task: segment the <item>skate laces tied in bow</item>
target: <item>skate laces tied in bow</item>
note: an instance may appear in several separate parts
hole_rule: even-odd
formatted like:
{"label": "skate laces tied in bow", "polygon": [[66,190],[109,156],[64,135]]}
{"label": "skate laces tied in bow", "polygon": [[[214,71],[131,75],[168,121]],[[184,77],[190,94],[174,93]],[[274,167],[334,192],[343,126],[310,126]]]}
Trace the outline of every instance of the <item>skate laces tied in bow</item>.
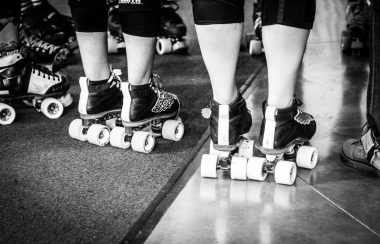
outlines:
{"label": "skate laces tied in bow", "polygon": [[117,86],[115,87],[119,88],[121,87],[121,83],[122,81],[120,77],[122,74],[121,70],[119,69],[114,69],[111,73],[111,75],[107,82],[107,83],[111,83],[110,86],[111,89],[113,86]]}
{"label": "skate laces tied in bow", "polygon": [[59,82],[62,78],[60,74],[56,73],[55,73],[51,71],[47,68],[41,65],[40,65],[33,63],[32,64],[32,72],[33,74],[37,74],[38,76],[42,76],[42,78],[46,78],[48,79],[52,78],[52,80],[56,80],[56,78]]}

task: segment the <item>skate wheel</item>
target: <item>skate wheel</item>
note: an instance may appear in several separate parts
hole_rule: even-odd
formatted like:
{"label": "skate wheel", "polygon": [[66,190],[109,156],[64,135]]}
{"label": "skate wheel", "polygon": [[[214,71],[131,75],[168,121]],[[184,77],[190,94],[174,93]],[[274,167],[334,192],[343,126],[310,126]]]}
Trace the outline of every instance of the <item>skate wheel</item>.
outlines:
{"label": "skate wheel", "polygon": [[8,125],[12,123],[15,119],[16,115],[14,108],[6,104],[2,103],[0,103],[0,124],[3,125]]}
{"label": "skate wheel", "polygon": [[155,139],[149,132],[141,131],[135,131],[132,137],[131,144],[133,150],[139,152],[145,153],[149,153],[153,150],[155,143]]}
{"label": "skate wheel", "polygon": [[312,169],[316,166],[318,159],[318,152],[316,148],[314,147],[306,146],[302,146],[297,150],[296,162],[298,166],[303,168]]}
{"label": "skate wheel", "polygon": [[252,55],[260,55],[262,52],[262,41],[258,40],[251,40],[249,44],[249,54]]}
{"label": "skate wheel", "polygon": [[80,119],[75,119],[70,123],[69,130],[69,134],[71,138],[76,139],[81,141],[85,141],[87,140],[87,136],[85,132],[84,131],[84,127],[82,124],[82,120]]}
{"label": "skate wheel", "polygon": [[294,182],[296,177],[297,167],[295,163],[290,161],[278,161],[275,167],[275,171],[274,175],[276,183],[287,185],[292,185]]}
{"label": "skate wheel", "polygon": [[116,127],[112,129],[110,135],[110,143],[112,146],[120,148],[125,149],[129,148],[130,144],[131,144],[126,135],[124,127]]}
{"label": "skate wheel", "polygon": [[242,157],[249,158],[253,157],[254,147],[254,141],[252,140],[243,139],[239,141],[239,147],[238,154]]}
{"label": "skate wheel", "polygon": [[267,175],[266,171],[265,170],[266,160],[265,158],[255,157],[250,157],[247,163],[247,175],[248,179],[259,181],[264,181]]}
{"label": "skate wheel", "polygon": [[217,168],[218,158],[216,155],[204,154],[203,156],[202,154],[201,167],[201,176],[204,177],[213,178],[217,178]]}
{"label": "skate wheel", "polygon": [[177,120],[168,120],[166,121],[165,121],[162,127],[162,137],[168,140],[177,141],[181,140],[184,134],[184,126],[182,122]]}
{"label": "skate wheel", "polygon": [[42,101],[40,110],[45,116],[51,119],[55,119],[59,118],[62,114],[64,109],[63,105],[61,102],[54,98],[47,98]]}
{"label": "skate wheel", "polygon": [[247,158],[242,157],[238,157],[234,156],[231,161],[231,179],[243,180],[247,180]]}
{"label": "skate wheel", "polygon": [[100,124],[92,124],[89,128],[87,132],[87,138],[90,143],[100,146],[104,146],[107,145],[110,139],[110,132],[108,127],[104,125]]}
{"label": "skate wheel", "polygon": [[186,48],[186,43],[184,41],[180,41],[173,44],[173,52],[181,50]]}
{"label": "skate wheel", "polygon": [[170,53],[172,50],[172,44],[170,40],[165,38],[158,38],[156,44],[156,50],[159,55],[164,55],[162,54]]}

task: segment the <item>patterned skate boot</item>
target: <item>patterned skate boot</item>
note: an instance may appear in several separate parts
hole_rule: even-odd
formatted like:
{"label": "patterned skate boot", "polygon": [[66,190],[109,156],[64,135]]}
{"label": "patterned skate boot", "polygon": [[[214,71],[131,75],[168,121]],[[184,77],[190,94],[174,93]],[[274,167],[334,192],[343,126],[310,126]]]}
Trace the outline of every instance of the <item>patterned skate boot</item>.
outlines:
{"label": "patterned skate boot", "polygon": [[119,18],[118,8],[118,4],[110,7],[109,11],[108,24],[108,40],[107,38],[108,46],[108,53],[118,53],[125,52],[125,43],[123,35]]}
{"label": "patterned skate boot", "polygon": [[354,56],[359,56],[368,52],[369,40],[370,19],[369,6],[365,0],[350,0],[346,12],[346,19],[347,23],[346,28],[342,33],[341,44],[341,48],[342,52],[350,54]]}
{"label": "patterned skate boot", "polygon": [[292,105],[288,108],[280,109],[263,104],[263,109],[264,117],[262,123],[260,133],[259,144],[257,147],[267,158],[253,157],[251,166],[248,177],[253,180],[263,181],[266,177],[268,173],[274,173],[275,181],[280,184],[291,185],[295,182],[297,168],[296,164],[300,167],[309,169],[313,169],[316,165],[318,157],[317,149],[308,145],[310,140],[316,131],[316,122],[312,116],[298,109],[298,107],[302,105],[301,101],[295,98]]}
{"label": "patterned skate boot", "polygon": [[264,51],[262,39],[262,30],[261,9],[261,1],[259,0],[258,1],[254,1],[253,6],[254,11],[252,16],[254,25],[254,32],[252,33],[248,33],[246,36],[248,49],[251,56],[258,55],[262,54]]}
{"label": "patterned skate boot", "polygon": [[187,29],[182,19],[176,12],[179,8],[179,7],[176,1],[167,0],[163,2],[160,18],[160,23],[159,34],[156,45],[156,50],[159,55],[176,52],[176,53],[183,52],[187,51],[187,46],[184,38],[186,35]]}
{"label": "patterned skate boot", "polygon": [[131,146],[134,151],[145,153],[149,153],[153,150],[155,143],[155,137],[161,136],[165,139],[174,141],[178,141],[182,139],[184,132],[184,125],[179,117],[180,107],[180,100],[173,94],[166,92],[161,89],[161,82],[158,75],[153,75],[147,85],[134,86],[127,82],[121,83],[121,88],[124,97],[123,108],[121,114],[122,123],[123,127],[115,127],[111,132],[111,145],[117,147],[125,149]]}
{"label": "patterned skate boot", "polygon": [[120,121],[120,114],[122,106],[123,98],[122,92],[120,90],[121,78],[120,80],[121,70],[113,70],[108,80],[100,81],[91,81],[86,77],[80,77],[79,82],[81,91],[78,108],[79,114],[81,119],[76,119],[72,121],[69,127],[69,135],[73,138],[82,141],[88,140],[89,143],[101,146],[107,145],[110,140],[110,132]]}
{"label": "patterned skate boot", "polygon": [[11,106],[14,102],[21,101],[30,106],[34,106],[37,110],[51,119],[56,119],[60,117],[64,111],[64,107],[68,107],[72,102],[72,98],[68,91],[70,86],[65,77],[58,73],[54,73],[46,68],[42,66],[32,63],[22,51],[18,49],[5,50],[3,48],[0,53],[0,124],[3,125],[11,124],[14,120],[16,116],[15,109]]}
{"label": "patterned skate boot", "polygon": [[368,124],[364,124],[361,137],[357,139],[350,139],[345,142],[342,147],[341,156],[343,162],[348,165],[359,170],[375,175],[380,177],[380,146],[378,136],[377,137],[374,129],[370,128]]}
{"label": "patterned skate boot", "polygon": [[254,144],[253,140],[248,140],[242,137],[243,134],[248,133],[252,124],[252,118],[250,112],[247,108],[244,98],[239,94],[237,98],[229,105],[221,105],[214,101],[211,102],[210,109],[206,109],[202,110],[203,116],[210,119],[210,135],[211,139],[210,146],[210,153],[203,155],[201,163],[201,177],[217,178],[217,170],[231,170],[231,178],[234,179],[246,180],[247,172],[246,173],[247,159],[253,156]]}

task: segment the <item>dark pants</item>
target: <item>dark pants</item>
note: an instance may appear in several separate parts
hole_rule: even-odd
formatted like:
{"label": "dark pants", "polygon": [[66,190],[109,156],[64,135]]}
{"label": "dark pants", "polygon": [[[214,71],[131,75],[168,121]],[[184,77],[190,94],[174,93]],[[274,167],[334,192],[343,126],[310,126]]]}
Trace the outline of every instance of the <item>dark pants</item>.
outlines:
{"label": "dark pants", "polygon": [[369,124],[375,131],[377,137],[379,137],[380,135],[379,131],[380,127],[380,63],[380,0],[373,0],[371,8],[371,19],[370,42],[370,75],[367,93],[367,119]]}

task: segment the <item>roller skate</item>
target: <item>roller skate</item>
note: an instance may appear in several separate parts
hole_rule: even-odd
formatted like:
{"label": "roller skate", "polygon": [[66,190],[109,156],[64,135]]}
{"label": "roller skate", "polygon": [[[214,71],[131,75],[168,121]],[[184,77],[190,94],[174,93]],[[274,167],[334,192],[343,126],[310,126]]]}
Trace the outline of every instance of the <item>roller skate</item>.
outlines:
{"label": "roller skate", "polygon": [[258,55],[262,54],[264,51],[262,39],[262,30],[261,9],[261,2],[259,1],[254,1],[253,6],[253,10],[254,8],[252,19],[253,17],[254,28],[254,32],[252,33],[247,33],[246,36],[246,44],[248,49],[251,56]]}
{"label": "roller skate", "polygon": [[252,124],[252,118],[250,112],[247,108],[244,98],[239,94],[237,98],[229,105],[221,105],[214,101],[211,102],[210,107],[205,109],[202,111],[203,117],[210,119],[210,135],[211,139],[210,146],[210,153],[202,155],[201,168],[201,177],[217,178],[217,171],[220,170],[225,171],[230,170],[231,179],[247,180],[247,160],[253,156],[254,147],[254,143],[252,140],[248,140],[242,137],[243,134],[248,133]]}
{"label": "roller skate", "polygon": [[180,100],[173,94],[166,92],[161,89],[162,85],[158,75],[152,75],[148,84],[138,86],[134,86],[127,82],[121,83],[121,88],[124,97],[123,106],[121,114],[122,126],[115,127],[111,132],[111,137],[110,141],[111,145],[117,147],[125,149],[130,147],[135,151],[145,153],[150,153],[153,149],[155,145],[155,138],[161,136],[165,139],[174,141],[178,141],[182,139],[184,132],[184,126],[179,116],[180,108]]}
{"label": "roller skate", "polygon": [[121,71],[119,70],[113,70],[108,80],[100,81],[91,81],[86,77],[80,77],[79,82],[81,91],[78,108],[80,119],[76,119],[72,121],[69,127],[69,135],[74,139],[82,141],[87,141],[92,144],[100,146],[106,146],[110,140],[110,132],[120,121],[120,115],[122,107],[123,97],[121,90],[120,92],[121,77],[120,79]]}
{"label": "roller skate", "polygon": [[297,166],[308,169],[312,169],[316,166],[318,158],[317,148],[309,146],[309,142],[316,130],[316,122],[312,116],[298,109],[298,107],[302,105],[301,101],[295,98],[291,106],[283,109],[278,109],[274,107],[268,106],[264,103],[263,108],[264,117],[262,122],[259,140],[261,144],[256,146],[261,152],[266,155],[266,158],[257,157],[253,157],[249,160],[247,168],[248,178],[253,180],[264,181],[268,173],[273,173],[276,183],[287,185],[292,185],[296,179]]}
{"label": "roller skate", "polygon": [[186,34],[187,29],[182,19],[176,12],[179,7],[176,1],[166,0],[163,4],[161,11],[160,20],[159,35],[157,39],[156,48],[157,53],[160,55],[171,53],[185,52],[187,50],[187,46],[184,38]]}
{"label": "roller skate", "polygon": [[125,52],[125,43],[122,31],[118,13],[118,5],[112,5],[109,10],[108,25],[108,36],[107,40],[108,44],[108,53],[116,53]]}
{"label": "roller skate", "polygon": [[27,57],[27,53],[19,49],[14,49],[10,50],[1,50],[0,57],[0,125],[6,125],[10,124],[14,121],[16,114],[13,104],[18,101],[22,101],[27,105],[35,107],[37,111],[41,112],[51,119],[57,119],[62,115],[64,108],[69,106],[72,102],[72,98],[68,91],[70,86],[65,77],[58,73],[54,73],[42,66],[32,63]]}
{"label": "roller skate", "polygon": [[369,41],[369,32],[370,26],[369,7],[365,0],[354,0],[349,2],[346,12],[346,19],[347,23],[346,28],[342,33],[341,42],[341,49],[343,53],[350,54],[354,56],[359,56],[368,53]]}

